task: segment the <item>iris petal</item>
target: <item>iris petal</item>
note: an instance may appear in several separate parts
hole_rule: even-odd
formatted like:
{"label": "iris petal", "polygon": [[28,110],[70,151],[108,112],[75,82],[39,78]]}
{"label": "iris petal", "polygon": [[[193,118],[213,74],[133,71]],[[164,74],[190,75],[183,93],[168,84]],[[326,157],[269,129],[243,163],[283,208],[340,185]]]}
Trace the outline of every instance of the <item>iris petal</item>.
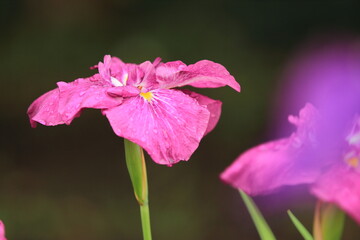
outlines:
{"label": "iris petal", "polygon": [[200,105],[205,106],[210,113],[210,117],[209,121],[208,126],[205,132],[205,135],[212,131],[214,129],[218,122],[220,118],[221,112],[222,102],[218,100],[215,100],[200,94],[187,90],[182,90],[184,93],[197,100],[197,101]]}
{"label": "iris petal", "polygon": [[187,66],[180,61],[169,62],[160,64],[156,69],[157,78],[159,83],[160,87],[165,88],[181,87],[182,86],[188,85],[200,88],[213,88],[222,87],[227,85],[239,92],[240,90],[240,85],[236,81],[232,75],[227,71],[225,67],[220,64],[207,60],[203,60],[191,65]]}
{"label": "iris petal", "polygon": [[311,191],[315,196],[323,201],[333,203],[337,205],[345,211],[350,215],[360,224],[360,173],[355,169],[345,164],[338,164],[340,165],[335,165],[323,174],[318,180],[311,188]]}
{"label": "iris petal", "polygon": [[146,150],[155,162],[160,164],[171,165],[182,160],[188,160],[197,147],[207,128],[210,116],[209,111],[195,100],[182,92],[177,90],[163,89],[157,89],[152,92],[152,97],[150,101],[140,96],[125,99],[121,105],[113,108],[102,111],[107,117],[114,131],[117,135],[125,138],[138,144]]}
{"label": "iris petal", "polygon": [[288,120],[297,126],[297,131],[293,133],[290,137],[268,142],[252,148],[239,156],[232,165],[225,170],[221,175],[221,179],[235,187],[241,189],[250,195],[265,194],[275,190],[286,185],[294,185],[308,183],[313,183],[320,174],[324,165],[321,161],[316,162],[314,158],[310,153],[316,141],[313,139],[314,123],[317,118],[317,111],[311,104],[307,104],[300,112],[299,117],[290,116]]}
{"label": "iris petal", "polygon": [[83,108],[90,108],[103,109],[116,106],[121,104],[122,98],[113,98],[107,94],[107,87],[87,79],[78,79],[70,83],[58,82],[58,88],[46,93],[33,102],[29,107],[28,112],[32,126],[36,127],[36,121],[44,125],[51,126],[61,124],[70,124],[74,118],[79,116]]}

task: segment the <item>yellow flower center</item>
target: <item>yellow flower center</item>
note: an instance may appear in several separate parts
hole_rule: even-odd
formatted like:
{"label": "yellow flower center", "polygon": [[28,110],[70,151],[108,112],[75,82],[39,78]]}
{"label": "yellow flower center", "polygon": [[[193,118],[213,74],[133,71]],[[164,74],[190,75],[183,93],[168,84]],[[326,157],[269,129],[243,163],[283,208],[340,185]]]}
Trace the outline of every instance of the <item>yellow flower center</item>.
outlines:
{"label": "yellow flower center", "polygon": [[140,93],[140,95],[141,96],[148,101],[151,101],[152,97],[153,99],[153,94],[150,92],[144,92]]}
{"label": "yellow flower center", "polygon": [[360,162],[358,157],[353,157],[351,158],[350,158],[346,160],[347,164],[351,167],[356,168],[358,167]]}

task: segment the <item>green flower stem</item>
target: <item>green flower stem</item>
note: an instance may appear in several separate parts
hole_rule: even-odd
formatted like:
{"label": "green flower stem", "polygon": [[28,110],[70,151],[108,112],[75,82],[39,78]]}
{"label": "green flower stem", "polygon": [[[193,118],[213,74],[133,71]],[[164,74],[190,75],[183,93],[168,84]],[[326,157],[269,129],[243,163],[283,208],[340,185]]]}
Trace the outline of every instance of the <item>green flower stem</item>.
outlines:
{"label": "green flower stem", "polygon": [[144,240],[150,240],[152,239],[151,232],[150,220],[149,209],[149,205],[147,204],[143,205],[140,205],[141,219],[143,232],[143,236]]}
{"label": "green flower stem", "polygon": [[343,211],[333,204],[329,203],[326,203],[319,201],[318,202],[315,209],[314,222],[314,234],[315,240],[340,240],[342,236],[345,220],[345,215]]}
{"label": "green flower stem", "polygon": [[135,196],[140,206],[141,222],[142,222],[143,238],[145,240],[152,240],[151,234],[150,219],[148,199],[148,190],[147,177],[146,166],[144,157],[143,150],[140,146],[128,140],[124,139],[125,150],[126,162],[128,170],[132,183],[134,191]]}
{"label": "green flower stem", "polygon": [[319,200],[316,204],[314,214],[313,231],[313,235],[315,240],[323,240],[323,234],[321,228],[321,203]]}

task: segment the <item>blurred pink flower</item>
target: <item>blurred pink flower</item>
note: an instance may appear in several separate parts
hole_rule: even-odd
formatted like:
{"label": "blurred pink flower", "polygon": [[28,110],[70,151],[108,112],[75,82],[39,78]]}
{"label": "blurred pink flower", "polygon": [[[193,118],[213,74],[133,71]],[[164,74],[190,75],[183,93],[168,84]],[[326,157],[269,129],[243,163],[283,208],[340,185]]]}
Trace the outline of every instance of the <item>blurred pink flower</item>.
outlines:
{"label": "blurred pink flower", "polygon": [[203,60],[188,66],[180,61],[162,63],[159,57],[152,63],[147,61],[138,65],[124,63],[120,59],[106,55],[103,61],[93,68],[98,68],[99,73],[87,78],[80,78],[70,83],[58,82],[59,87],[46,93],[33,102],[29,108],[28,113],[32,126],[36,127],[36,122],[49,126],[61,124],[70,124],[72,120],[80,115],[82,109],[87,108],[101,109],[103,114],[107,117],[114,131],[118,135],[138,144],[146,150],[155,162],[162,164],[171,165],[182,160],[188,160],[199,144],[202,137],[213,129],[217,123],[221,112],[221,102],[190,91],[177,90],[172,88],[188,85],[200,88],[215,88],[227,85],[240,92],[240,86],[223,66],[207,60]]}
{"label": "blurred pink flower", "polygon": [[[300,112],[299,117],[289,116],[288,120],[298,128],[288,137],[269,142],[255,147],[240,155],[236,161],[222,173],[221,178],[236,188],[240,188],[250,195],[255,195],[271,193],[283,186],[307,184],[311,193],[321,200],[336,204],[348,213],[360,224],[360,121],[359,117],[360,107],[360,45],[358,39],[346,37],[342,38],[322,38],[311,42],[301,49],[300,53],[292,61],[281,84],[282,90],[279,96],[279,111],[271,116],[278,118],[290,112],[297,111],[300,107],[305,106]],[[283,136],[288,133],[286,125],[281,119],[277,119],[272,126],[275,136]]]}
{"label": "blurred pink flower", "polygon": [[298,128],[290,137],[268,142],[255,147],[240,155],[236,161],[221,174],[221,179],[236,188],[241,189],[250,195],[254,195],[270,193],[285,185],[309,184],[310,191],[319,199],[336,204],[350,215],[360,224],[360,117],[355,114],[352,119],[343,125],[341,134],[336,135],[337,139],[330,133],[333,126],[337,125],[336,121],[330,124],[326,123],[332,120],[323,115],[311,104],[307,104],[300,112],[299,117],[289,116],[288,120]]}
{"label": "blurred pink flower", "polygon": [[7,240],[5,237],[5,227],[2,221],[0,221],[0,240]]}
{"label": "blurred pink flower", "polygon": [[[332,120],[327,122],[337,128],[342,128],[341,122],[346,121],[353,117],[354,111],[360,111],[360,43],[359,38],[355,38],[348,36],[339,37],[337,34],[336,37],[320,36],[310,40],[296,51],[293,58],[286,65],[283,76],[279,84],[280,88],[276,98],[277,103],[276,106],[278,110],[272,114],[274,121],[272,126],[278,136],[283,136],[288,133],[290,129],[285,129],[284,127],[287,114],[296,112],[308,102],[312,103],[321,113]],[[337,125],[332,123],[337,121]],[[334,128],[332,132],[337,131]]]}

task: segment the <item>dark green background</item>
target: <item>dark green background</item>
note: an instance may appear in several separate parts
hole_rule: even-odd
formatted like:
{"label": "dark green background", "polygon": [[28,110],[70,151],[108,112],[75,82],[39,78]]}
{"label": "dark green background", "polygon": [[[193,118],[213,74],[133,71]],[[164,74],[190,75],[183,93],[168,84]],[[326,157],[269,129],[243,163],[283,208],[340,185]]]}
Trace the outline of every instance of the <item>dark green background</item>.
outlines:
{"label": "dark green background", "polygon": [[[180,163],[170,168],[156,164],[147,157],[153,238],[179,240],[258,239],[256,231],[236,190],[222,183],[218,176],[242,151],[271,138],[272,122],[275,118],[272,109],[275,105],[276,93],[279,89],[282,72],[296,49],[314,36],[330,33],[334,36],[345,34],[360,34],[360,5],[352,1],[158,1],[74,0],[70,1],[52,0],[1,0],[0,21],[1,32],[0,45],[1,92],[0,97],[1,116],[0,175],[0,217],[7,225],[7,235],[10,240],[46,240],[141,239],[139,211],[133,195],[124,159],[123,140],[113,133],[106,119],[96,110],[87,110],[69,126],[30,128],[26,114],[27,107],[37,97],[56,86],[56,81],[69,81],[94,74],[88,68],[100,61],[105,53],[120,57],[123,61],[139,63],[160,56],[164,61],[181,60],[189,64],[202,59],[208,59],[223,64],[235,77],[242,86],[240,95],[229,88],[195,90],[223,102],[223,111],[220,122],[214,131],[204,138],[199,148],[189,161]],[[302,186],[295,188],[286,188],[276,194],[255,198],[279,239],[301,239],[285,213],[289,207],[310,229],[314,200]],[[349,218],[344,237],[350,240],[360,238],[359,228]]]}

